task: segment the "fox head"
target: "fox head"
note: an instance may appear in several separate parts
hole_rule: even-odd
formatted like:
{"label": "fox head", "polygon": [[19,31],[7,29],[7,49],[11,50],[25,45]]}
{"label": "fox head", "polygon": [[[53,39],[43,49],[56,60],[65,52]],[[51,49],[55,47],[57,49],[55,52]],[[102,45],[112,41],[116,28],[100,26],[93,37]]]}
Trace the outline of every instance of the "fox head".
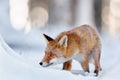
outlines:
{"label": "fox head", "polygon": [[67,60],[64,56],[64,54],[66,54],[67,45],[68,39],[67,35],[64,35],[62,36],[58,39],[53,39],[50,37],[44,34],[43,34],[46,40],[47,44],[47,46],[45,50],[45,54],[42,60],[39,64],[44,67],[46,67],[52,65],[59,64],[67,61],[68,59]]}

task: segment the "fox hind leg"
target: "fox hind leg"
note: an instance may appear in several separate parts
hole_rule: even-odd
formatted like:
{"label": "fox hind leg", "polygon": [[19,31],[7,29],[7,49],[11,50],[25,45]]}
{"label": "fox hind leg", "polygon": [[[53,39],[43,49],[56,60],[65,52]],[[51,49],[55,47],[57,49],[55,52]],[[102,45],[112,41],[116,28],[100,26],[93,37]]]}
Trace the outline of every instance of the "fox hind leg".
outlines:
{"label": "fox hind leg", "polygon": [[100,71],[101,70],[102,70],[101,66],[100,65],[100,61],[101,51],[101,47],[98,45],[94,47],[93,52],[93,56],[95,68],[94,74],[95,72],[97,77]]}

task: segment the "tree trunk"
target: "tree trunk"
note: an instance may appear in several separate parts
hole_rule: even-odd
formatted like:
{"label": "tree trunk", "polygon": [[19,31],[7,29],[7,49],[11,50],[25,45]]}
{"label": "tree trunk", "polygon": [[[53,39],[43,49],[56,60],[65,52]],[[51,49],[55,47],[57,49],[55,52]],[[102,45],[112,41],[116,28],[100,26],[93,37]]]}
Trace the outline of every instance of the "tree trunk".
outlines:
{"label": "tree trunk", "polygon": [[77,0],[77,5],[76,12],[75,21],[75,25],[80,26],[78,25],[88,24],[94,26],[95,26],[94,17],[94,0]]}

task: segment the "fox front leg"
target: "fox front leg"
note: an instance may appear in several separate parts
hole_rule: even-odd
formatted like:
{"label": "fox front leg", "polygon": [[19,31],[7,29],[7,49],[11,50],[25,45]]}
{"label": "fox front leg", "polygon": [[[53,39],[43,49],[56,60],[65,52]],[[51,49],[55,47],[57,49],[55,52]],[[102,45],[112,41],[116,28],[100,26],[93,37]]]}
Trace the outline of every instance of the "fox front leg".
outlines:
{"label": "fox front leg", "polygon": [[69,61],[68,61],[64,63],[63,64],[63,70],[67,70],[70,71],[72,66],[71,62],[72,64],[72,60],[71,60]]}

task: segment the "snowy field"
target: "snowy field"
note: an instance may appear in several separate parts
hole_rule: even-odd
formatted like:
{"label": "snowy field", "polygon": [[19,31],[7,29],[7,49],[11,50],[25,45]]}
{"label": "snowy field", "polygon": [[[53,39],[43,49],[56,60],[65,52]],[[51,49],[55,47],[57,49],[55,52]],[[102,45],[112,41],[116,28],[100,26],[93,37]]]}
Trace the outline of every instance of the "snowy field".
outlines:
{"label": "snowy field", "polygon": [[60,25],[56,27],[57,26],[52,26],[53,27],[51,30],[51,26],[47,27],[40,30],[33,30],[28,34],[24,34],[23,32],[19,31],[18,32],[13,29],[10,25],[9,20],[8,5],[8,1],[2,0],[0,2],[0,17],[1,15],[0,22],[0,80],[119,80],[120,78],[120,49],[119,45],[120,39],[107,36],[104,35],[106,34],[101,34],[102,44],[102,48],[101,65],[103,70],[101,71],[99,76],[97,77],[95,77],[93,73],[94,69],[94,67],[91,63],[90,66],[90,74],[86,74],[83,72],[81,67],[79,63],[75,61],[73,61],[73,66],[71,72],[62,70],[62,64],[54,66],[48,67],[49,68],[44,68],[39,65],[39,63],[44,55],[44,51],[45,47],[46,46],[45,41],[42,35],[42,33],[45,33],[49,35],[54,38],[61,32],[65,30],[68,30],[73,27],[66,26]]}
{"label": "snowy field", "polygon": [[[103,71],[102,69],[102,71],[98,77],[95,77],[93,73],[94,67],[91,63],[90,66],[91,73],[86,75],[82,70],[80,64],[74,61],[73,62],[73,67],[71,71],[71,72],[61,70],[62,66],[63,65],[58,65],[49,67],[47,68],[43,68],[38,64],[39,62],[42,58],[44,54],[44,47],[46,46],[41,46],[37,51],[37,49],[35,50],[30,48],[30,50],[26,49],[24,49],[18,48],[18,50],[14,48],[14,50],[9,47],[1,36],[0,37],[0,79],[3,80],[41,80],[39,79],[46,80],[54,80],[52,79],[61,80],[79,80],[83,79],[81,80],[119,80],[120,76],[120,54],[120,50],[119,46],[116,46],[119,44],[119,40],[111,38],[102,37],[103,40],[102,41],[103,43],[101,63]],[[41,44],[45,45],[45,42],[41,41],[40,45]],[[22,52],[18,51],[21,50],[21,51]]]}

